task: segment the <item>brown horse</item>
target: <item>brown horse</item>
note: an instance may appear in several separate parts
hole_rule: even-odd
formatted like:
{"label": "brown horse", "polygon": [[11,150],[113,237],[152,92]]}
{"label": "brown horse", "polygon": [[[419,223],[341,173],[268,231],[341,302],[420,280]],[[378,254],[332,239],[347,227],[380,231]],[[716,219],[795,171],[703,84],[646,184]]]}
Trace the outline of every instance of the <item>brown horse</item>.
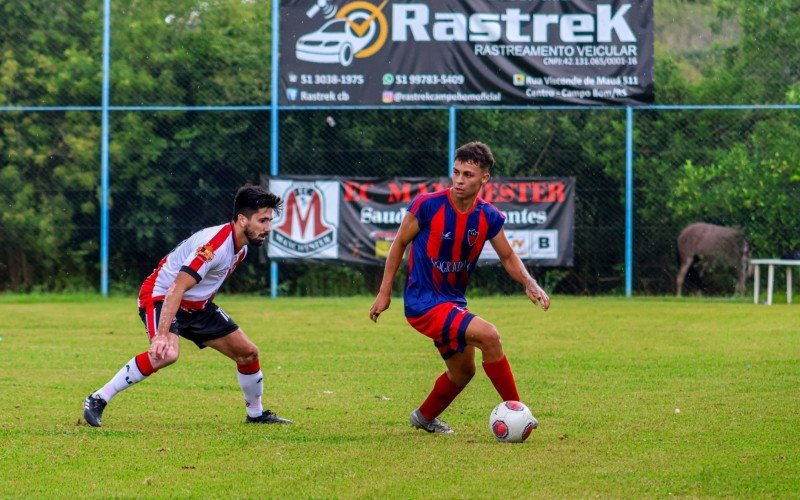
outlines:
{"label": "brown horse", "polygon": [[744,294],[746,278],[752,275],[752,266],[750,262],[750,251],[748,242],[740,229],[704,223],[692,223],[682,230],[678,238],[677,245],[680,263],[680,267],[676,280],[676,295],[680,296],[686,275],[692,265],[696,260],[703,259],[736,268],[738,273],[738,279],[735,289],[735,294]]}

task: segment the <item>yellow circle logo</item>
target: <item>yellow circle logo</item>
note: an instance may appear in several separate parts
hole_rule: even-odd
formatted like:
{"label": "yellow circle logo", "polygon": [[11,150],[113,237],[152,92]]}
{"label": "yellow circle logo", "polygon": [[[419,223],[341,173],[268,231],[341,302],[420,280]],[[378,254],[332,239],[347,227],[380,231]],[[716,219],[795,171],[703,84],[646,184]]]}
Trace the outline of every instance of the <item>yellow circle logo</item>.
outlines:
{"label": "yellow circle logo", "polygon": [[384,0],[378,7],[368,2],[359,0],[348,4],[340,8],[335,18],[344,19],[355,35],[359,37],[367,37],[374,38],[373,42],[355,54],[355,58],[365,58],[373,55],[379,51],[385,43],[388,36],[388,22],[382,11],[389,0]]}

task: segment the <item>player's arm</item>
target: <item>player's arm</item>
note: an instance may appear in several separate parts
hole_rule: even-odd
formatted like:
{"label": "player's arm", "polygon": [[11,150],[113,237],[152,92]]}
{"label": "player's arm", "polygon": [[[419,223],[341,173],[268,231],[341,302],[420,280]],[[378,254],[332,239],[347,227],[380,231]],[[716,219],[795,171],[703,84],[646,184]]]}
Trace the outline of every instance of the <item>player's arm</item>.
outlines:
{"label": "player's arm", "polygon": [[184,271],[180,271],[172,285],[168,289],[162,306],[158,324],[158,330],[151,343],[150,352],[153,358],[157,360],[163,359],[170,349],[173,349],[175,345],[179,340],[175,334],[169,331],[184,295],[186,291],[196,285],[198,281],[195,277]]}
{"label": "player's arm", "polygon": [[416,216],[412,212],[407,212],[393,241],[386,260],[382,282],[376,298],[370,310],[370,319],[376,323],[380,313],[388,309],[391,301],[391,297],[393,282],[401,264],[407,246],[420,231],[419,224]]}
{"label": "player's arm", "polygon": [[512,249],[502,228],[499,233],[493,238],[490,241],[506,271],[514,280],[522,284],[525,288],[525,293],[534,304],[539,304],[544,311],[548,311],[550,304],[550,299],[544,290],[540,287],[536,281],[528,272],[521,260]]}

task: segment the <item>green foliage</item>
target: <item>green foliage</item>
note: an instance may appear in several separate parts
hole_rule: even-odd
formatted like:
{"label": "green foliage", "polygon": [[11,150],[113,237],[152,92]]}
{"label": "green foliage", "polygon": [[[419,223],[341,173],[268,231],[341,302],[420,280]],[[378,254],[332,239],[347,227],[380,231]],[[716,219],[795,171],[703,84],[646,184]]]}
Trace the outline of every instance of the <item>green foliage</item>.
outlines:
{"label": "green foliage", "polygon": [[[707,67],[715,57],[714,51],[735,45],[741,37],[741,30],[737,22],[730,18],[721,19],[711,0],[696,1],[688,0],[659,0],[654,3],[656,64],[663,64],[667,58],[680,67],[681,76],[691,82],[698,82]],[[657,87],[657,100],[666,103],[686,103],[691,101],[684,99],[671,99],[664,95],[664,82],[658,73],[655,79]]]}
{"label": "green foliage", "polygon": [[0,42],[0,105],[74,105],[99,104],[102,69],[100,65],[102,45],[102,6],[97,2],[78,0],[67,2],[41,2],[22,0],[4,3],[0,8],[2,23]]}
{"label": "green foliage", "polygon": [[[99,128],[96,114],[73,112],[29,113],[11,112],[0,114],[0,260],[0,289],[9,288],[19,290],[80,288],[86,286],[97,255],[87,260],[87,255],[97,248],[96,238],[99,228],[96,217],[98,176]],[[2,8],[2,35],[0,39],[0,105],[67,105],[98,104],[100,88],[100,36],[102,25],[95,6],[88,2],[7,2]]]}
{"label": "green foliage", "polygon": [[269,15],[270,2],[265,0],[198,2],[194,0],[138,0],[114,5],[112,13],[112,75],[114,103],[124,104],[215,105],[266,104],[268,92],[270,24]]}
{"label": "green foliage", "polygon": [[[98,171],[85,166],[96,164],[98,128],[85,113],[8,113],[0,115],[0,134],[4,155],[0,168],[0,237],[7,266],[0,266],[0,287],[5,285],[18,290],[29,290],[37,284],[47,289],[61,289],[84,285],[93,260],[85,258],[94,247],[93,238],[99,229],[95,218]],[[90,236],[86,231],[87,227],[96,232]]]}
{"label": "green foliage", "polygon": [[[112,281],[138,282],[173,245],[201,226],[221,223],[229,216],[233,190],[245,182],[257,182],[264,160],[266,134],[263,114],[113,113],[111,135]],[[26,290],[36,285],[49,289],[96,285],[99,239],[99,115],[83,112],[51,113],[5,113],[0,116],[0,202],[0,236],[5,254],[0,267],[0,289]],[[112,5],[112,100],[114,104],[170,104],[175,105],[265,103],[268,78],[269,2],[232,0],[223,2],[135,1]],[[57,105],[100,104],[102,3],[92,2],[47,3],[23,1],[4,4],[0,53],[0,105]]]}
{"label": "green foliage", "polygon": [[[170,111],[147,113],[113,113],[111,150],[112,178],[111,189],[114,251],[111,256],[112,280],[121,280],[134,288],[173,246],[200,228],[225,222],[232,216],[232,200],[235,189],[246,182],[257,183],[266,163],[267,122],[264,113],[227,112],[209,113]],[[112,48],[113,101],[122,104],[216,105],[266,104],[269,67],[269,3],[264,0],[246,2],[230,0],[221,2],[169,1],[137,1],[116,5],[112,18],[114,41]],[[236,277],[250,284],[249,291],[264,286],[264,279],[253,270]]]}
{"label": "green foliage", "polygon": [[795,239],[787,241],[785,228],[800,226],[800,219],[796,212],[800,179],[800,124],[797,117],[772,117],[756,124],[747,142],[735,144],[731,149],[721,152],[713,162],[706,166],[697,166],[690,159],[676,172],[674,198],[667,203],[679,220],[723,219],[731,225],[746,228],[756,255],[777,255],[799,242],[800,235],[795,235]]}
{"label": "green foliage", "polygon": [[[635,117],[635,211],[637,289],[655,293],[670,291],[675,250],[668,246],[684,223],[700,220],[744,227],[757,253],[772,255],[800,242],[796,213],[799,151],[797,112],[636,110]],[[226,221],[234,188],[267,172],[269,118],[265,112],[114,112],[111,116],[111,281],[116,289],[133,290],[163,254],[196,229]],[[99,263],[99,113],[75,112],[3,112],[0,123],[0,290],[59,290],[97,286]],[[112,4],[111,91],[113,105],[248,105],[269,103],[271,1],[263,0],[134,0]],[[492,145],[499,160],[498,176],[573,176],[578,180],[575,268],[550,272],[561,293],[619,292],[624,230],[624,114],[620,111],[548,111],[475,109],[458,111],[458,141],[481,140]],[[800,103],[800,21],[795,0],[667,0],[655,2],[655,78],[658,104]],[[442,110],[314,110],[281,113],[281,174],[330,174],[381,177],[446,175],[448,114]],[[103,3],[17,1],[0,5],[0,105],[100,105]],[[286,293],[350,293],[374,287],[374,279],[361,280],[350,271],[304,266],[283,286]],[[241,270],[235,290],[263,291],[267,283],[262,263]],[[495,284],[476,284],[478,292],[494,293]],[[501,282],[496,289],[516,286]]]}
{"label": "green foliage", "polygon": [[738,0],[715,0],[720,20],[734,19],[741,28],[742,35],[739,43],[720,51],[720,63],[709,68],[705,89],[710,100],[717,95],[725,96],[726,102],[739,103],[786,103],[788,87],[800,81],[800,54],[797,50],[796,40],[800,37],[800,20],[795,0],[746,1]]}
{"label": "green foliage", "polygon": [[[796,207],[800,200],[797,183],[800,154],[798,138],[798,116],[796,111],[710,110],[692,111],[644,111],[635,114],[635,198],[636,256],[639,273],[657,281],[656,290],[670,290],[675,274],[675,249],[673,243],[683,225],[697,220],[744,228],[751,242],[754,255],[774,257],[798,243]],[[747,2],[735,0],[708,1],[717,13],[715,20],[685,2],[680,5],[681,11],[700,14],[692,18],[705,18],[716,42],[708,45],[705,57],[692,59],[657,42],[656,77],[658,102],[741,104],[796,103],[800,61],[794,42],[800,35],[795,1]],[[657,16],[677,4],[662,3],[656,5]]]}

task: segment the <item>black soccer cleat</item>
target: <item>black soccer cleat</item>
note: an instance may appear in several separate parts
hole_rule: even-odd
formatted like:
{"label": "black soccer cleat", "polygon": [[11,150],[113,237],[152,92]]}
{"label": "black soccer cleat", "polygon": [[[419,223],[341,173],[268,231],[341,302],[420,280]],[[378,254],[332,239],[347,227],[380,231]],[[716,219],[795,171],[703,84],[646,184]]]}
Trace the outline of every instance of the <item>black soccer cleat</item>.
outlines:
{"label": "black soccer cleat", "polygon": [[260,416],[256,417],[251,417],[248,415],[243,423],[250,423],[273,424],[293,424],[294,422],[288,419],[280,417],[276,414],[270,410],[264,410]]}
{"label": "black soccer cleat", "polygon": [[84,418],[89,425],[95,427],[100,427],[102,423],[102,415],[104,410],[108,403],[100,397],[90,394],[84,402]]}

